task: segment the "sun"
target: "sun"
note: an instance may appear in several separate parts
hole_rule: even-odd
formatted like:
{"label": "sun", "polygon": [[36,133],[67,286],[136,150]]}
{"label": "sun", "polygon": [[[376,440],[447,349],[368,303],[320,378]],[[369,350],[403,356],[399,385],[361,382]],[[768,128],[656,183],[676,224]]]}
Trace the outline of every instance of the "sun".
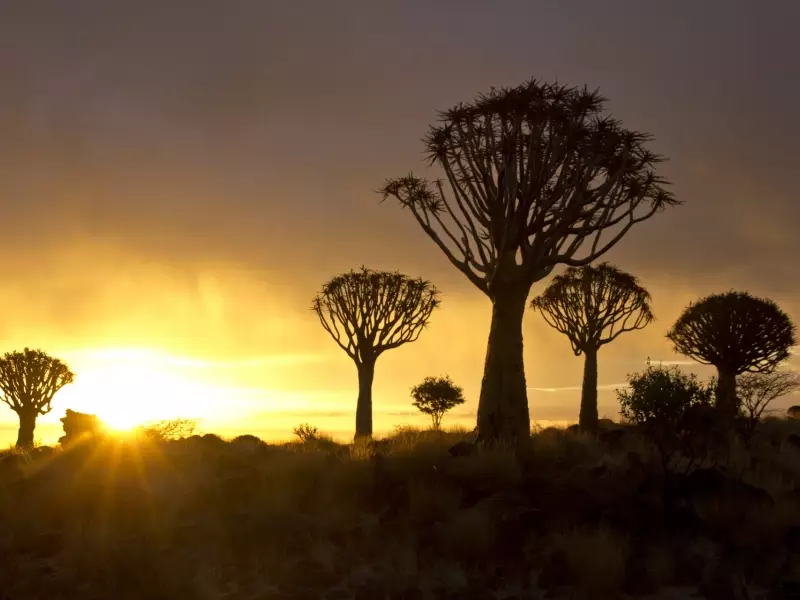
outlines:
{"label": "sun", "polygon": [[219,389],[199,376],[183,372],[163,356],[155,352],[141,351],[116,351],[97,352],[80,368],[74,384],[65,388],[59,400],[74,410],[96,414],[109,428],[119,431],[127,431],[141,425],[167,419],[182,418],[210,418],[224,406]]}

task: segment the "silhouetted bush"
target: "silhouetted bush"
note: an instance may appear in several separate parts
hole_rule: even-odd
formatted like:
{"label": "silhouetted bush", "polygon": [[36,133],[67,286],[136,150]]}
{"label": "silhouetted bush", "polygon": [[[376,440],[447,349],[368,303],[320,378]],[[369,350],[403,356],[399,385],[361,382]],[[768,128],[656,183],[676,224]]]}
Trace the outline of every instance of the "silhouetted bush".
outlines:
{"label": "silhouetted bush", "polygon": [[787,417],[790,419],[800,419],[800,405],[795,405],[787,408]]}
{"label": "silhouetted bush", "polygon": [[448,375],[443,377],[427,377],[410,391],[413,399],[413,405],[423,413],[431,416],[433,430],[440,430],[442,417],[445,413],[455,407],[464,403],[463,389],[452,381]]}
{"label": "silhouetted bush", "polygon": [[197,427],[197,420],[178,418],[170,420],[163,420],[156,423],[141,427],[136,431],[144,437],[153,441],[163,441],[184,439],[190,437],[194,434]]}
{"label": "silhouetted bush", "polygon": [[714,392],[713,385],[700,383],[694,374],[686,375],[676,367],[669,368],[648,366],[645,372],[628,376],[629,389],[616,390],[621,414],[626,421],[637,424],[644,435],[652,441],[660,454],[662,466],[666,472],[673,466],[674,459],[679,458],[681,454],[686,455],[691,465],[703,460],[708,452],[707,443],[715,423],[710,407]]}
{"label": "silhouetted bush", "polygon": [[293,429],[293,434],[298,437],[300,441],[304,443],[309,442],[315,440],[319,438],[319,433],[318,428],[310,425],[306,423],[303,423]]}

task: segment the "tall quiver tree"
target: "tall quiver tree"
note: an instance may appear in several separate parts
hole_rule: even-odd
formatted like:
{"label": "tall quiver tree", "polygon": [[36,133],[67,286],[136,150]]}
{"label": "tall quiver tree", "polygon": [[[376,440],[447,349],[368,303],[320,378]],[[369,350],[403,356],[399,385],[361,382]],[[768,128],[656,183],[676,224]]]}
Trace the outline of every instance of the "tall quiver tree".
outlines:
{"label": "tall quiver tree", "polygon": [[20,423],[18,432],[17,447],[25,449],[33,447],[36,422],[38,416],[49,413],[54,395],[64,386],[73,382],[74,375],[65,363],[58,359],[50,356],[43,351],[26,348],[22,351],[8,352],[0,358],[0,391],[4,402],[18,415]]}
{"label": "tall quiver tree", "polygon": [[567,336],[576,356],[584,355],[585,361],[579,420],[580,428],[589,431],[596,429],[598,421],[597,394],[597,381],[598,377],[597,354],[600,347],[611,342],[623,333],[643,328],[653,320],[649,293],[640,285],[635,277],[606,263],[597,266],[569,267],[564,273],[553,278],[546,290],[531,302],[532,308],[539,311],[549,325]]}
{"label": "tall quiver tree", "polygon": [[430,162],[444,172],[444,179],[432,183],[412,175],[387,181],[380,191],[384,198],[393,197],[412,213],[418,223],[454,266],[492,300],[492,317],[478,411],[478,440],[483,441],[528,437],[530,425],[523,360],[522,321],[531,285],[549,274],[556,265],[581,266],[593,262],[611,248],[635,225],[676,202],[654,170],[662,159],[645,147],[651,136],[624,128],[620,122],[604,114],[605,99],[598,92],[532,80],[514,88],[493,89],[469,104],[461,104],[440,114],[440,123],[432,127],[424,141]]}
{"label": "tall quiver tree", "polygon": [[352,271],[338,276],[326,283],[313,301],[312,307],[318,316],[323,327],[357,365],[359,388],[356,413],[356,438],[372,436],[372,387],[376,360],[385,351],[416,340],[427,324],[433,310],[440,303],[438,291],[431,283],[422,279],[414,279],[396,272],[373,271],[362,267],[360,271]]}
{"label": "tall quiver tree", "polygon": [[736,392],[736,376],[746,372],[753,373],[770,373],[789,356],[789,349],[796,344],[795,328],[789,316],[772,300],[755,297],[745,292],[730,291],[726,293],[710,295],[690,304],[683,312],[667,334],[677,352],[690,357],[703,364],[713,365],[719,371],[715,402],[718,409],[728,417],[736,416],[739,407]]}

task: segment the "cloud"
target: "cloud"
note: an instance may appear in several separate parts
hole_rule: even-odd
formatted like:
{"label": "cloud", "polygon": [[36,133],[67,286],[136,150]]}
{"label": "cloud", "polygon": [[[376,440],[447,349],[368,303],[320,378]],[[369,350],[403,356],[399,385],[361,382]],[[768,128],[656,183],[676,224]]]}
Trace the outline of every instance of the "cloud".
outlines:
{"label": "cloud", "polygon": [[[577,386],[565,386],[563,387],[528,387],[528,391],[533,391],[553,393],[572,391],[581,391],[583,387]],[[616,383],[612,384],[605,384],[596,386],[598,390],[613,390],[622,389],[628,387],[628,383]]]}

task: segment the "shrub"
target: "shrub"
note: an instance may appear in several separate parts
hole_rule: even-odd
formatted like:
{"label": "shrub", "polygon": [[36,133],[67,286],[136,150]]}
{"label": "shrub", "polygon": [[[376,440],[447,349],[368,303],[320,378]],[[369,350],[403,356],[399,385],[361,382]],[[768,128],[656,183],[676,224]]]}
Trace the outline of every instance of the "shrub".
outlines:
{"label": "shrub", "polygon": [[664,471],[668,471],[673,459],[679,452],[690,456],[690,466],[704,459],[708,451],[707,442],[711,441],[710,435],[713,423],[708,421],[715,385],[700,383],[695,374],[685,374],[676,367],[669,368],[648,366],[645,372],[629,376],[629,389],[617,390],[621,414],[626,421],[637,424],[658,449]]}
{"label": "shrub", "polygon": [[448,375],[443,377],[426,377],[423,382],[412,388],[411,393],[413,400],[412,404],[422,412],[431,416],[433,429],[439,430],[444,413],[456,406],[464,403],[463,390],[460,386],[455,385]]}
{"label": "shrub", "polygon": [[293,434],[299,438],[301,442],[306,443],[315,440],[319,439],[319,435],[318,428],[310,425],[306,423],[303,423],[293,429]]}
{"label": "shrub", "polygon": [[613,532],[603,528],[591,531],[576,530],[556,535],[554,539],[554,549],[563,556],[575,586],[584,593],[592,593],[592,597],[606,597],[619,589],[624,577],[627,555],[627,541]]}
{"label": "shrub", "polygon": [[163,420],[146,426],[142,426],[137,430],[140,435],[145,438],[154,441],[178,440],[190,437],[194,435],[197,427],[197,421],[189,419],[179,418],[169,420]]}

